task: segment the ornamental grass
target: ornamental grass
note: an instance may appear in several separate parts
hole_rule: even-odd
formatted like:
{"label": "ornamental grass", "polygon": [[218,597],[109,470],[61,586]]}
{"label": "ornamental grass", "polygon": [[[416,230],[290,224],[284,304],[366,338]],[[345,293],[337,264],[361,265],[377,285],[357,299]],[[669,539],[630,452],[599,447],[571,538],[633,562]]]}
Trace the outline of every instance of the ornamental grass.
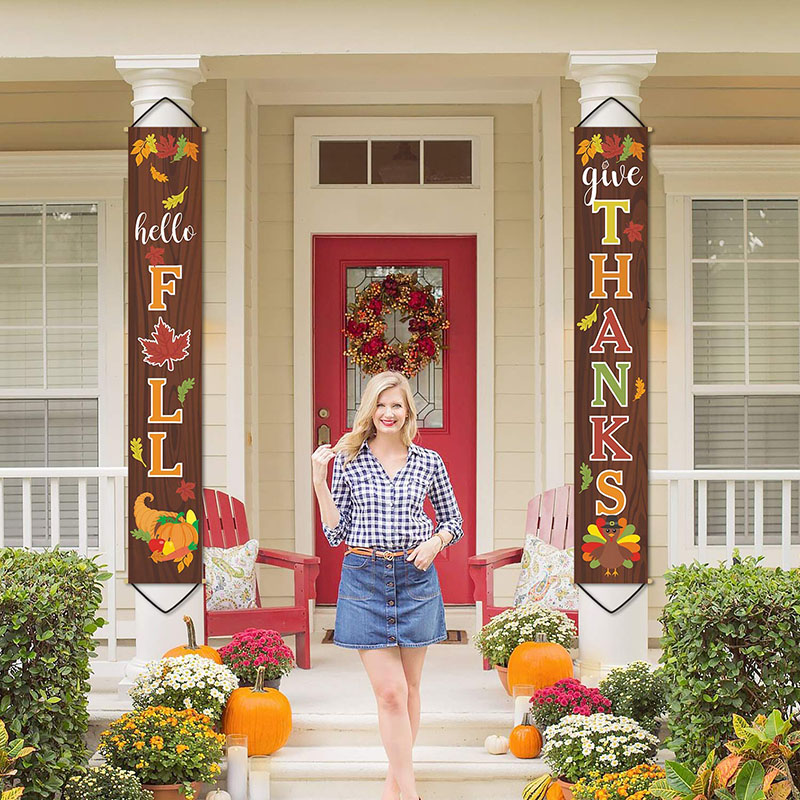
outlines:
{"label": "ornamental grass", "polygon": [[113,766],[133,771],[143,784],[183,784],[189,798],[193,797],[191,782],[214,782],[220,771],[219,763],[222,758],[225,736],[214,731],[209,718],[192,708],[180,710],[164,706],[157,706],[124,714],[102,733],[99,748],[107,763]]}

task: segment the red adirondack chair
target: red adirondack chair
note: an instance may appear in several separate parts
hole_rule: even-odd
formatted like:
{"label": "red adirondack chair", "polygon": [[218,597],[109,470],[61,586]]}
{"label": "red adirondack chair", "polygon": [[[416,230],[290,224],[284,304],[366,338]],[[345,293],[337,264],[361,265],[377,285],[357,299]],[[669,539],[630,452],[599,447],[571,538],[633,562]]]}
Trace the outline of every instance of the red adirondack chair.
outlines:
{"label": "red adirondack chair", "polygon": [[[572,485],[565,485],[534,497],[528,502],[525,530],[526,535],[533,534],[557,548],[564,549],[574,546],[574,528],[573,519],[574,505]],[[483,625],[508,607],[494,605],[494,570],[504,566],[521,562],[524,546],[500,549],[468,558],[469,573],[474,585],[474,601],[481,604]],[[566,614],[578,625],[578,612],[564,610]],[[489,660],[484,660],[484,669],[490,669]]]}
{"label": "red adirondack chair", "polygon": [[[316,598],[316,581],[320,567],[320,558],[286,551],[261,548],[258,552],[257,562],[294,570],[294,606],[261,608],[258,586],[256,592],[257,608],[240,610],[208,611],[204,603],[205,637],[230,636],[250,626],[275,630],[282,635],[295,635],[297,665],[304,669],[310,669],[310,618],[309,601]],[[203,528],[204,546],[229,547],[246,543],[250,538],[245,509],[241,501],[224,493],[210,489],[204,489]]]}

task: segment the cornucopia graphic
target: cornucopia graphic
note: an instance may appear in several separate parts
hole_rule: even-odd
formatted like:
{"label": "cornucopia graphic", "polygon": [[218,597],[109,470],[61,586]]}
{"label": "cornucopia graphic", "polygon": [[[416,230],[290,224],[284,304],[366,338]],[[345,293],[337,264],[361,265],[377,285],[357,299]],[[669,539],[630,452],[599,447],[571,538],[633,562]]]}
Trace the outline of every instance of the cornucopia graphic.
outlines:
{"label": "cornucopia graphic", "polygon": [[150,559],[157,563],[172,561],[176,563],[178,574],[190,565],[194,559],[193,552],[198,548],[199,534],[199,523],[194,511],[190,509],[184,515],[179,512],[162,511],[148,507],[144,501],[155,499],[151,493],[145,492],[137,497],[134,504],[134,517],[138,529],[130,532],[134,538],[147,542],[151,552]]}

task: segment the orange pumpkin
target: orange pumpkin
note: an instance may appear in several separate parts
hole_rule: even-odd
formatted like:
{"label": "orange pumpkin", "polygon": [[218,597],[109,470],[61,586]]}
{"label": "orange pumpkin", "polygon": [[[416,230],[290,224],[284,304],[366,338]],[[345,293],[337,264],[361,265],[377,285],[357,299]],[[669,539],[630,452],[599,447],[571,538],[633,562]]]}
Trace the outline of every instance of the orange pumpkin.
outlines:
{"label": "orange pumpkin", "polygon": [[258,668],[255,686],[236,689],[229,697],[222,721],[223,733],[228,734],[245,734],[248,739],[248,755],[270,755],[279,749],[287,742],[292,729],[292,717],[290,702],[278,689],[264,688],[264,679],[265,667]]}
{"label": "orange pumpkin", "polygon": [[542,738],[540,733],[537,728],[533,725],[530,714],[526,713],[521,724],[514,727],[509,737],[509,749],[514,756],[521,759],[535,758],[540,754],[542,747]]}
{"label": "orange pumpkin", "polygon": [[193,620],[188,616],[184,616],[183,619],[187,627],[187,645],[173,648],[165,653],[163,657],[176,657],[194,654],[207,658],[219,664],[222,664],[222,659],[217,651],[213,648],[207,645],[197,645],[196,636]]}
{"label": "orange pumpkin", "polygon": [[535,642],[524,642],[516,647],[509,658],[507,678],[510,689],[517,685],[529,685],[539,689],[555,684],[560,679],[573,677],[573,663],[568,651],[558,644],[545,641],[541,634],[537,634]]}
{"label": "orange pumpkin", "polygon": [[546,800],[565,800],[563,790],[559,782],[554,780],[547,789],[546,796]]}

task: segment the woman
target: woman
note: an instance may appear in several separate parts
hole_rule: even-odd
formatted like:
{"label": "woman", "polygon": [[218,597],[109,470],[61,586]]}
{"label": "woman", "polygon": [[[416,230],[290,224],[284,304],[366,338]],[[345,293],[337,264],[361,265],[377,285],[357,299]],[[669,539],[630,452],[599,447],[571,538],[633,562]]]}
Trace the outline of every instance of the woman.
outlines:
{"label": "woman", "polygon": [[[409,382],[400,372],[386,371],[373,376],[365,386],[351,432],[343,435],[334,447],[322,444],[312,455],[314,487],[319,504],[324,532],[331,545],[347,544],[338,595],[334,640],[337,645],[358,650],[377,700],[380,733],[390,764],[381,800],[418,800],[411,755],[420,720],[420,679],[427,646],[446,638],[444,608],[434,560],[441,550],[462,537],[462,519],[444,463],[439,453],[412,443],[417,433],[417,414]],[[423,509],[425,495],[430,494],[436,516],[436,531]],[[331,490],[327,484],[327,465],[334,458]]]}

